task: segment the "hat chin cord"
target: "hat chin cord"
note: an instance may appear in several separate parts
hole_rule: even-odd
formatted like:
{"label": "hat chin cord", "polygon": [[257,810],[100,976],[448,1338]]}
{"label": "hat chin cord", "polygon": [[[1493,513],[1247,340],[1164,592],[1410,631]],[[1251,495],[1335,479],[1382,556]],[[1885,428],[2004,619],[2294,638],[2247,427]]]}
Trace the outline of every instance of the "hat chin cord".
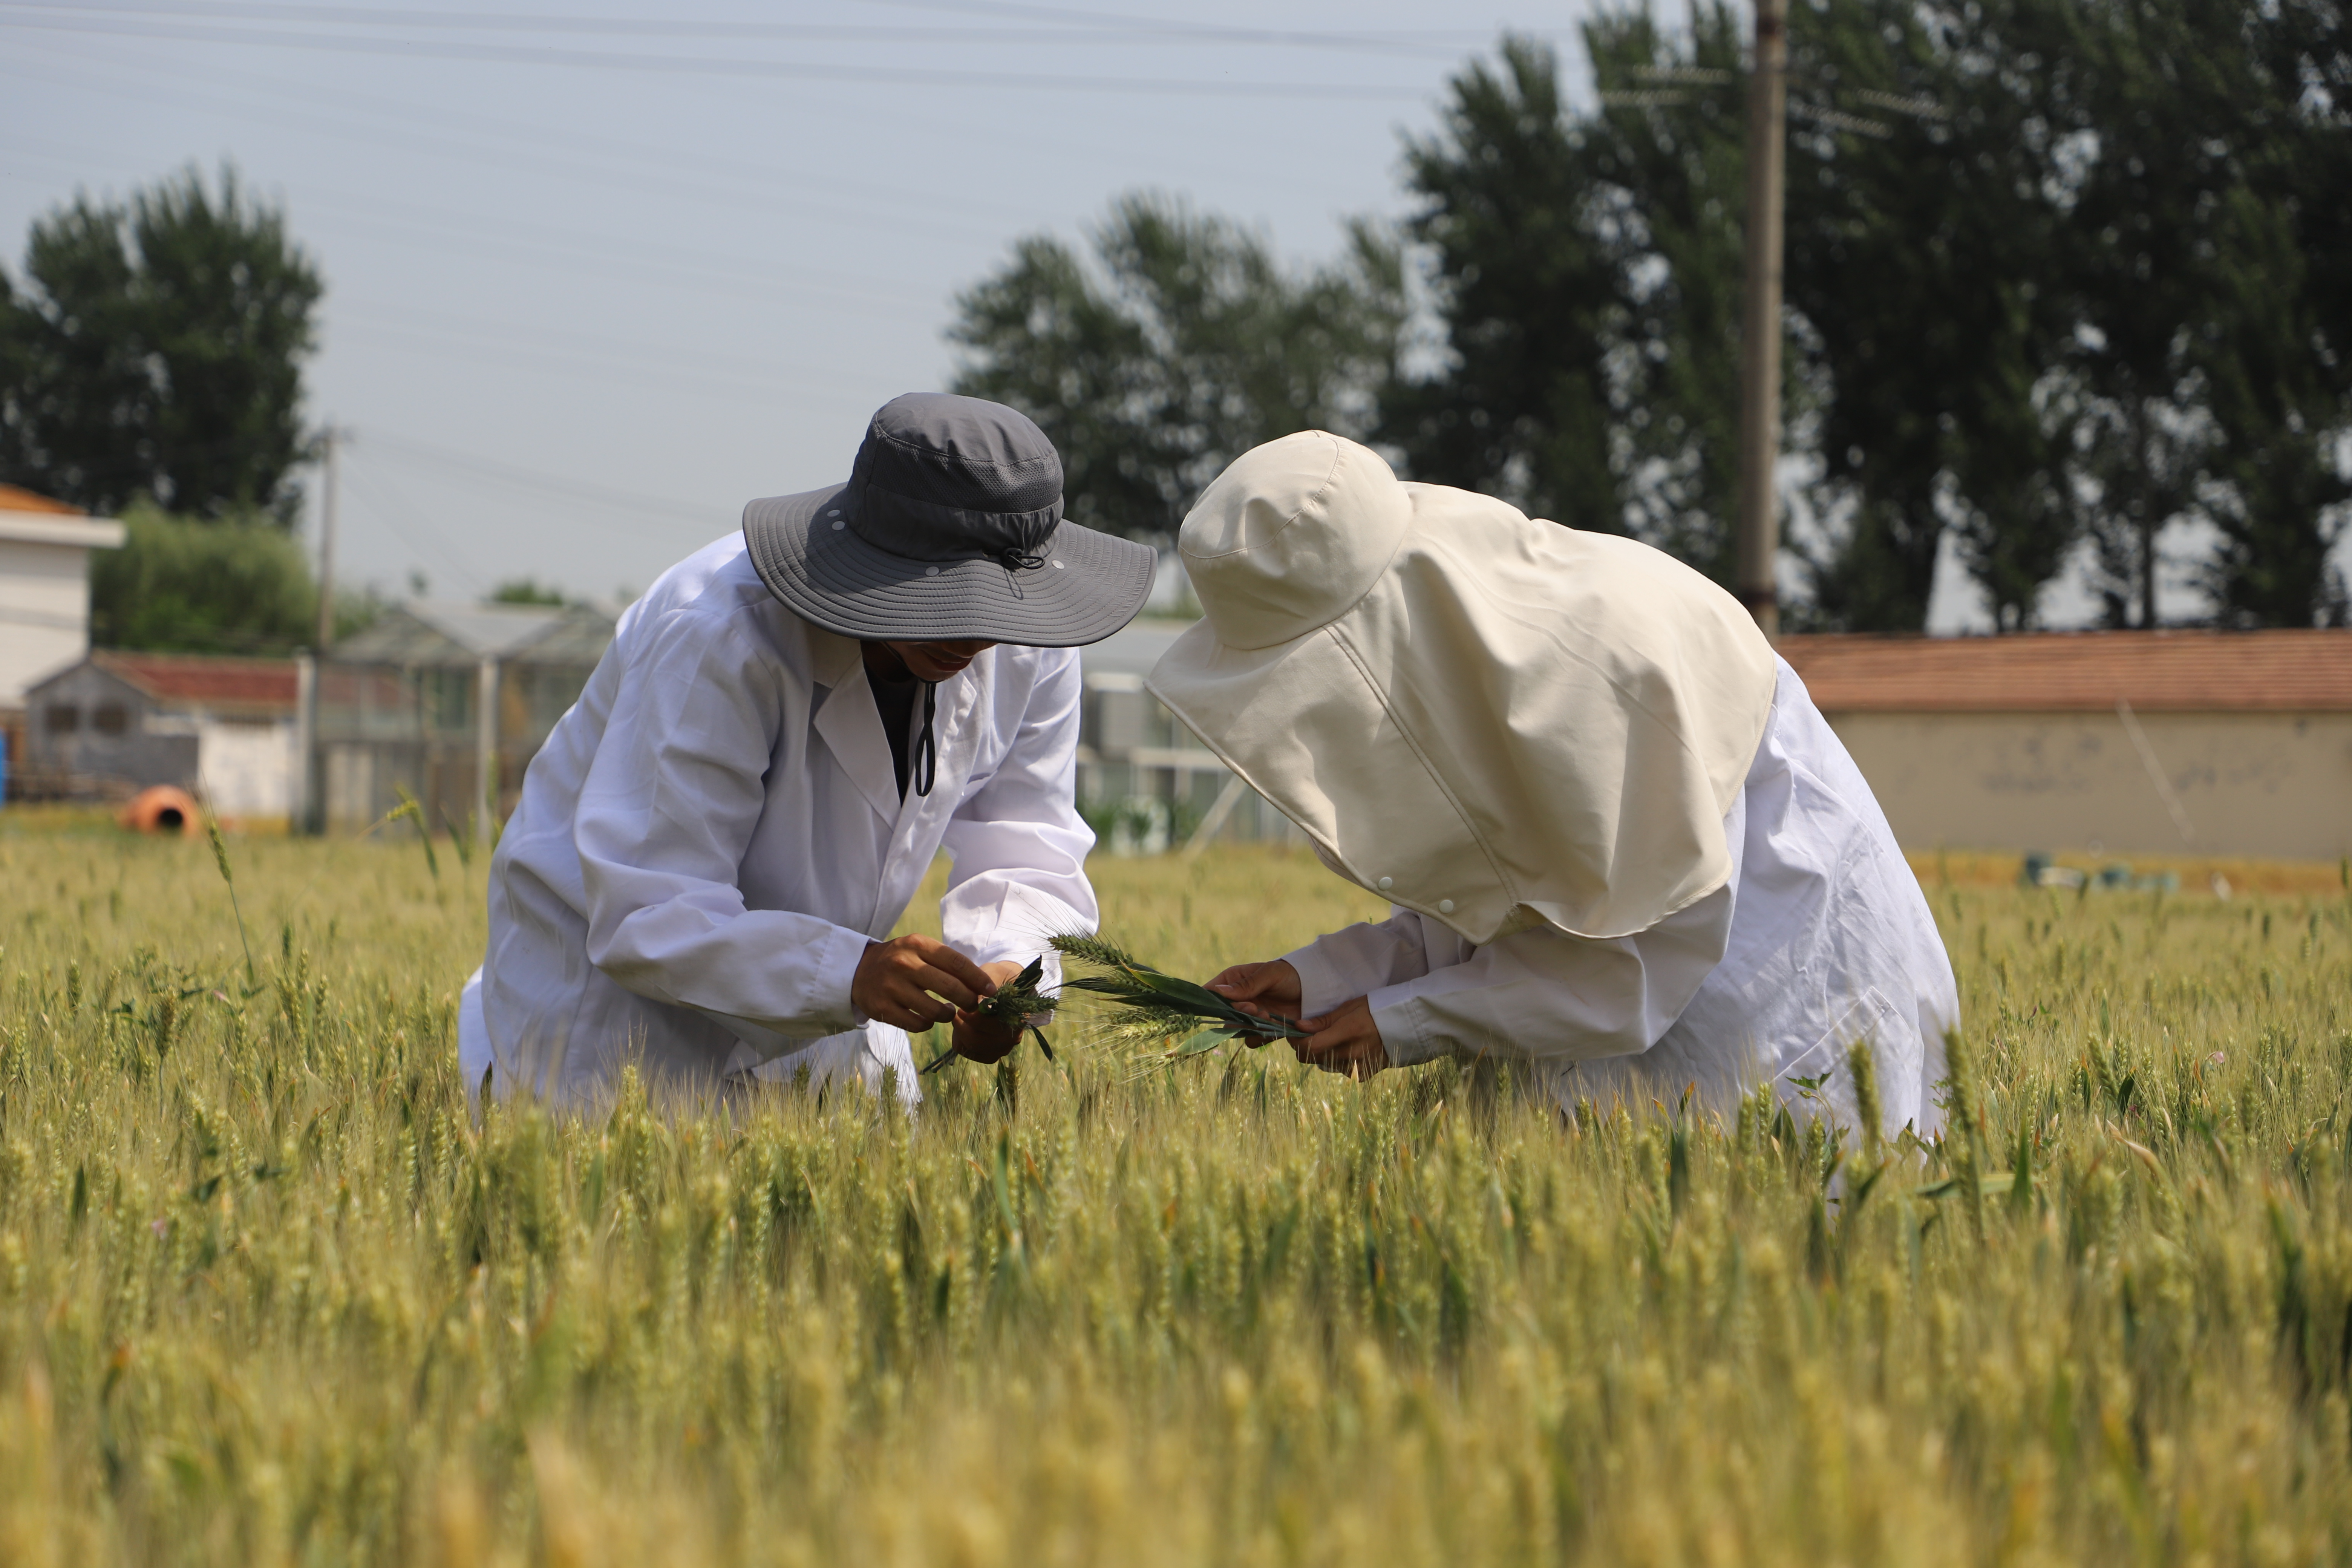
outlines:
{"label": "hat chin cord", "polygon": [[922,728],[917,742],[910,767],[917,795],[926,798],[931,791],[936,774],[936,747],[934,731],[937,682],[924,681]]}
{"label": "hat chin cord", "polygon": [[1042,554],[1025,552],[1014,544],[1009,544],[997,551],[990,557],[1003,569],[1007,575],[1008,588],[1015,599],[1024,598],[1015,574],[1041,569],[1046,565],[1046,557]]}

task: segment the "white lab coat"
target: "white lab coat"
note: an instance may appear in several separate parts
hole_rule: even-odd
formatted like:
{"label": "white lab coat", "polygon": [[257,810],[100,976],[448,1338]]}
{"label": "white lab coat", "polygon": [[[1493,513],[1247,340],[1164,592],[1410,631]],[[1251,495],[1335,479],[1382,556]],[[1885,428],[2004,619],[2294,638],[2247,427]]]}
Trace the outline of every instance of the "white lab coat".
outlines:
{"label": "white lab coat", "polygon": [[649,1079],[709,1084],[730,1076],[855,1075],[872,1088],[894,1067],[902,1097],[917,1099],[908,1037],[853,1007],[851,979],[868,942],[887,937],[940,849],[954,860],[942,910],[945,940],[981,963],[1040,955],[1050,934],[1094,929],[1098,910],[1083,867],[1093,839],[1073,800],[1081,677],[1074,651],[1000,646],[938,689],[934,789],[899,798],[890,750],[855,641],[810,626],[775,601],[751,566],[740,534],[730,534],[667,572],[621,618],[613,645],[532,763],[491,867],[488,955],[460,1004],[460,1059],[470,1087],[494,1061],[494,1084],[572,1101],[609,1092],[625,1061],[639,1061]]}
{"label": "white lab coat", "polygon": [[1735,868],[1727,886],[1633,936],[1595,941],[1538,926],[1474,947],[1443,925],[1400,908],[1385,922],[1350,926],[1286,956],[1299,972],[1307,1016],[1366,995],[1393,1064],[1410,1065],[1449,1054],[1517,1061],[1559,1104],[1672,1104],[1695,1082],[1702,1103],[1721,1110],[1766,1079],[1800,1117],[1823,1109],[1850,1127],[1855,1121],[1849,1047],[1870,1041],[1885,1131],[1910,1124],[1926,1135],[1941,1126],[1935,1092],[1945,1073],[1943,1037],[1959,1019],[1954,973],[1925,899],[1864,778],[1787,662],[1780,660],[1772,719],[1725,824]]}

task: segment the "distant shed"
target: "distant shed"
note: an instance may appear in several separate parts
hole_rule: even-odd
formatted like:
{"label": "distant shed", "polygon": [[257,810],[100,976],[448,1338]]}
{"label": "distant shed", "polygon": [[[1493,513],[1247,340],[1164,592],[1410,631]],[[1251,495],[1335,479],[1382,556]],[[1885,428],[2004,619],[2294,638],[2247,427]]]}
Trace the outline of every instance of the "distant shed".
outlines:
{"label": "distant shed", "polygon": [[1906,847],[2074,848],[2332,859],[2352,852],[2352,631],[2288,629],[2242,633],[2200,630],[2040,634],[1984,637],[1807,636],[1784,637],[1779,647],[1855,759]]}
{"label": "distant shed", "polygon": [[325,823],[338,828],[362,827],[393,808],[403,787],[419,800],[432,826],[472,831],[486,812],[502,821],[516,802],[524,771],[547,735],[577,697],[614,635],[615,616],[593,606],[542,607],[415,601],[390,609],[365,630],[338,644],[318,668],[318,744]]}
{"label": "distant shed", "polygon": [[285,818],[295,803],[299,757],[296,735],[298,668],[292,660],[100,650],[35,684],[27,690],[28,741],[20,786],[25,794],[84,798],[123,795],[152,784],[171,784],[193,790],[216,812],[240,818]]}

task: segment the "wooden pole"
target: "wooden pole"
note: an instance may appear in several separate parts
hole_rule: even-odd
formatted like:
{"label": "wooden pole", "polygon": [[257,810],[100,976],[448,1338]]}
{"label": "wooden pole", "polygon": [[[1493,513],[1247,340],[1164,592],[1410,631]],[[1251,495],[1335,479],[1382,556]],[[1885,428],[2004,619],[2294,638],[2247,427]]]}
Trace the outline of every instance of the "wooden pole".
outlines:
{"label": "wooden pole", "polygon": [[1768,637],[1779,636],[1776,563],[1779,537],[1775,478],[1780,437],[1787,52],[1786,29],[1787,0],[1756,0],[1755,58],[1749,81],[1747,212],[1739,433],[1738,595]]}
{"label": "wooden pole", "polygon": [[339,491],[339,431],[330,423],[323,431],[323,468],[316,652],[323,658],[333,639],[334,566]]}
{"label": "wooden pole", "polygon": [[303,796],[300,827],[312,836],[327,832],[326,765],[321,730],[321,682],[333,633],[333,568],[339,493],[338,430],[329,422],[323,432],[323,467],[320,516],[319,595],[315,647],[300,664]]}
{"label": "wooden pole", "polygon": [[497,771],[500,668],[496,656],[484,656],[478,666],[477,763],[476,798],[473,830],[476,843],[486,846],[495,842],[497,836]]}

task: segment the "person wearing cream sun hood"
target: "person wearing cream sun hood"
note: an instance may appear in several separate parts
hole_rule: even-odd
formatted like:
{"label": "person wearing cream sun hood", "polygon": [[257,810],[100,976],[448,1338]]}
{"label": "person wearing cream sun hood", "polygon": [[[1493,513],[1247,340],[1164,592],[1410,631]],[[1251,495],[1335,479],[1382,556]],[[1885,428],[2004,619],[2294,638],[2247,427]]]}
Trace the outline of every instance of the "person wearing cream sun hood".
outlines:
{"label": "person wearing cream sun hood", "polygon": [[1391,901],[1391,918],[1328,934],[1286,956],[1229,968],[1211,984],[1251,1010],[1302,1019],[1301,1059],[1357,1076],[1448,1057],[1515,1061],[1563,1104],[1674,1102],[1689,1085],[1718,1110],[1768,1080],[1800,1116],[1816,1108],[1855,1122],[1851,1047],[1868,1045],[1885,1131],[1936,1130],[1945,1034],[1958,1022],[1955,978],[1927,907],[1865,782],[1791,671],[1731,597],[1695,571],[1638,542],[1532,520],[1499,500],[1444,486],[1402,482],[1370,448],[1323,432],[1304,432],[1249,451],[1210,485],[1181,528],[1180,552],[1205,614],[1157,663],[1148,686],[1209,747],[1303,829],[1329,869]]}

